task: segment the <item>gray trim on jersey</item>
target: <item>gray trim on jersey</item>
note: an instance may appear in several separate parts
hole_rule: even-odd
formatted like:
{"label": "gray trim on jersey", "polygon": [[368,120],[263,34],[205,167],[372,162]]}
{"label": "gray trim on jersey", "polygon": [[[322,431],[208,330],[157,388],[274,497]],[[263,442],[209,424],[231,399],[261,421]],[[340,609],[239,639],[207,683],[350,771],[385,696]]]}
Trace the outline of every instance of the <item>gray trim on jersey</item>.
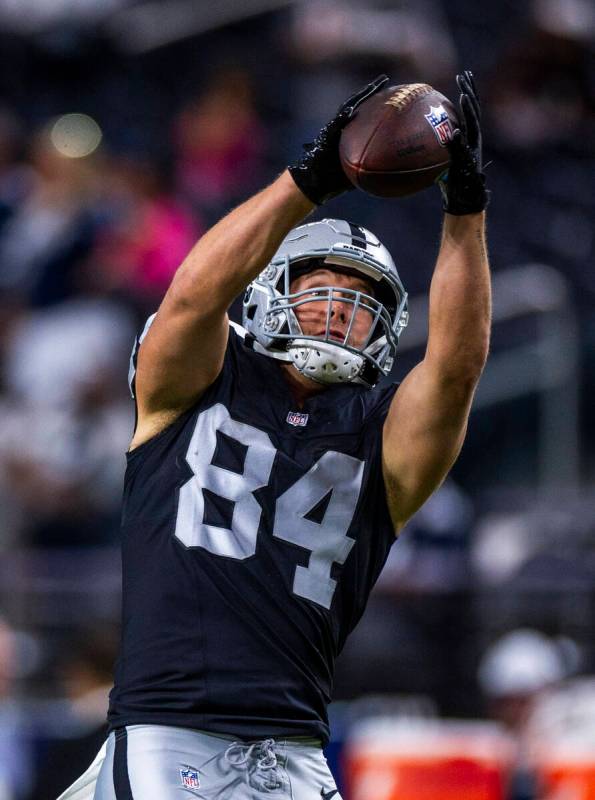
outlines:
{"label": "gray trim on jersey", "polygon": [[126,743],[125,760],[132,800],[285,800],[319,800],[323,797],[341,800],[321,748],[313,743],[288,739],[276,741],[269,739],[252,742],[239,742],[230,737],[217,736],[189,729],[155,725],[134,725],[128,726],[116,745],[116,734],[112,732],[91,768],[57,800],[129,800],[130,795],[122,796],[121,775],[115,776],[116,759],[123,753],[115,754],[122,744]]}
{"label": "gray trim on jersey", "polygon": [[138,351],[140,345],[144,339],[156,316],[156,311],[147,319],[141,335],[136,338],[131,354],[129,364],[128,383],[130,392],[133,399],[135,399],[135,389],[134,385],[136,374],[136,366]]}
{"label": "gray trim on jersey", "polygon": [[245,338],[247,333],[246,329],[237,323],[229,319],[229,326],[234,329],[234,330],[241,338]]}
{"label": "gray trim on jersey", "polygon": [[[135,383],[137,360],[138,352],[139,348],[147,334],[156,316],[156,312],[149,316],[144,326],[142,333],[135,340],[129,362],[128,383],[131,396],[135,399]],[[233,321],[229,320],[229,324],[241,338],[245,338],[247,331],[241,326]]]}

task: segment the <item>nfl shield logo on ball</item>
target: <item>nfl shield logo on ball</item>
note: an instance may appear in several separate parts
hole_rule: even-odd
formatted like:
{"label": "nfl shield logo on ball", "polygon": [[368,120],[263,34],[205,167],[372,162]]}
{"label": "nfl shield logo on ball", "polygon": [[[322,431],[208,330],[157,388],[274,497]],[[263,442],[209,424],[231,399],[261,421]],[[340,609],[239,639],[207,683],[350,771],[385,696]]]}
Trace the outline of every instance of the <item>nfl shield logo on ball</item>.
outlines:
{"label": "nfl shield logo on ball", "polygon": [[436,136],[441,146],[445,146],[452,138],[453,129],[447,113],[442,104],[437,107],[430,106],[430,112],[424,116],[433,129]]}
{"label": "nfl shield logo on ball", "polygon": [[182,784],[185,788],[194,789],[200,787],[199,775],[198,771],[189,768],[187,769],[180,769],[180,773]]}

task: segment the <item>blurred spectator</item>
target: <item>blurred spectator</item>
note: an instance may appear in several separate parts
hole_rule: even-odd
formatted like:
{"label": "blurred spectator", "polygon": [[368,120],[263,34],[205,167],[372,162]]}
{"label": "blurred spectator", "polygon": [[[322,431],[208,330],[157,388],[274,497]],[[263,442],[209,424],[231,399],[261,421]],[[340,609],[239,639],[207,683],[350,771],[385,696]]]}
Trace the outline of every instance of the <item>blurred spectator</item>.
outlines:
{"label": "blurred spectator", "polygon": [[335,0],[310,0],[295,7],[291,32],[291,43],[297,54],[307,63],[312,64],[339,59],[376,56],[387,58],[392,63],[398,61],[402,72],[416,76],[423,75],[423,81],[434,83],[450,77],[454,67],[456,55],[452,38],[448,29],[440,3],[433,0],[421,0],[413,6],[406,2],[392,2],[389,7],[383,2],[339,2]]}
{"label": "blurred spectator", "polygon": [[566,681],[540,698],[536,704],[526,727],[526,735],[528,756],[538,778],[541,789],[540,800],[590,800],[595,788],[595,678],[591,675]]}
{"label": "blurred spectator", "polygon": [[483,692],[489,701],[493,716],[501,721],[514,732],[522,733],[533,705],[540,694],[560,682],[568,673],[561,647],[554,641],[537,631],[526,629],[518,629],[504,636],[496,642],[484,653],[479,670],[479,679]]}
{"label": "blurred spectator", "polygon": [[93,157],[71,158],[59,152],[51,138],[51,125],[34,136],[29,153],[31,171],[22,173],[13,188],[13,196],[17,200],[0,233],[0,292],[10,291],[21,296],[34,305],[46,305],[63,299],[72,292],[75,281],[75,270],[80,261],[91,249],[97,223],[94,207],[98,180],[97,164]]}
{"label": "blurred spectator", "polygon": [[497,641],[485,652],[479,667],[479,682],[487,700],[491,717],[504,724],[517,741],[517,760],[509,791],[509,800],[536,800],[540,795],[537,776],[529,754],[528,727],[532,714],[545,695],[567,677],[569,670],[562,647],[557,642],[534,630],[528,629],[519,629],[507,634]]}
{"label": "blurred spectator", "polygon": [[589,118],[593,121],[595,113],[595,88],[592,83],[590,42],[595,41],[595,14],[592,3],[585,0],[537,0],[533,3],[531,24],[525,28],[509,48],[502,53],[496,66],[486,107],[494,137],[508,147],[530,150],[537,147],[550,146],[560,142],[572,142]]}
{"label": "blurred spectator", "polygon": [[17,651],[14,633],[5,621],[0,618],[0,800],[20,800],[28,796],[28,791],[32,776],[32,762],[30,748],[26,738],[23,715],[12,693],[12,680],[17,667]]}
{"label": "blurred spectator", "polygon": [[44,32],[49,29],[60,24],[72,24],[74,20],[78,24],[93,24],[123,4],[124,0],[63,0],[59,2],[55,0],[40,2],[40,0],[19,0],[18,5],[11,0],[0,0],[0,17],[3,27],[23,33],[33,33]]}
{"label": "blurred spectator", "polygon": [[387,592],[446,592],[466,587],[469,579],[469,543],[474,514],[472,503],[463,491],[449,477],[408,523],[400,541],[391,551],[387,563],[377,584]]}
{"label": "blurred spectator", "polygon": [[35,785],[29,800],[54,800],[91,764],[107,735],[106,718],[109,692],[113,682],[113,666],[116,648],[112,631],[96,631],[69,643],[62,656],[59,670],[65,699],[60,707],[54,707],[54,713],[59,716],[60,725],[57,737],[40,745]]}
{"label": "blurred spectator", "polygon": [[172,193],[166,169],[149,160],[136,157],[113,157],[107,167],[103,182],[104,200],[110,211],[89,262],[85,266],[85,284],[88,289],[103,292],[117,290],[124,293],[145,312],[153,311],[159,303],[175,272],[202,232],[203,226]]}
{"label": "blurred spectator", "polygon": [[217,74],[201,95],[186,105],[179,115],[174,128],[174,143],[176,151],[176,181],[179,188],[194,206],[208,215],[208,221],[213,222],[230,205],[258,188],[264,180],[264,155],[267,144],[266,131],[257,112],[251,78],[243,69],[226,69]]}
{"label": "blurred spectator", "polygon": [[500,587],[510,596],[513,592],[528,588],[549,590],[551,586],[570,592],[589,592],[594,585],[595,563],[592,556],[595,503],[589,489],[583,495],[572,491],[549,491],[537,500],[531,493],[502,489],[493,498],[494,507],[479,520],[474,529],[471,552],[471,559],[477,581],[488,590]]}
{"label": "blurred spectator", "polygon": [[26,140],[22,122],[12,110],[7,107],[0,107],[0,233],[6,223],[16,211],[31,189],[35,174],[33,168],[22,160]]}
{"label": "blurred spectator", "polygon": [[[18,529],[12,533],[41,546],[73,544],[98,544],[110,540],[117,529],[124,456],[132,430],[132,406],[125,394],[126,360],[133,337],[133,327],[128,312],[106,300],[75,300],[26,316],[15,326],[9,346],[5,376],[8,395],[3,399],[0,426],[0,492],[12,514],[4,512]],[[4,530],[3,537],[11,538],[10,531]]]}
{"label": "blurred spectator", "polygon": [[443,714],[462,714],[470,712],[476,702],[467,649],[469,631],[472,624],[469,599],[468,541],[474,518],[473,505],[466,495],[452,480],[448,480],[412,519],[393,546],[366,611],[365,622],[351,634],[339,661],[335,683],[336,697],[349,698],[365,692],[404,691],[430,695]]}

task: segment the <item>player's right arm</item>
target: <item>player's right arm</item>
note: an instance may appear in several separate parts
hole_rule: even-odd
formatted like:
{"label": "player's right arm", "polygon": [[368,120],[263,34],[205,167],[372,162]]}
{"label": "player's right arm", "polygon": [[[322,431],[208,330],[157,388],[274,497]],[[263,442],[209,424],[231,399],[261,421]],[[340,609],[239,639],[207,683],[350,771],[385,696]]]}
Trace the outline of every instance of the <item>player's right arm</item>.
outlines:
{"label": "player's right arm", "polygon": [[217,377],[222,367],[228,334],[227,308],[268,263],[286,234],[316,206],[352,187],[341,169],[338,151],[340,133],[361,103],[385,84],[386,76],[380,77],[348,99],[311,145],[307,145],[302,158],[269,186],[227,215],[201,238],[179,268],[138,351],[135,385],[138,412],[137,427],[131,445],[132,449],[152,437],[193,404]]}
{"label": "player's right arm", "polygon": [[286,170],[276,181],[227,215],[201,238],[178,269],[138,352],[135,386],[138,411],[138,421],[131,447],[136,446],[156,434],[195,402],[201,394],[217,377],[222,367],[228,334],[227,309],[233,300],[264,267],[272,257],[285,235],[313,209],[314,205],[298,188]]}

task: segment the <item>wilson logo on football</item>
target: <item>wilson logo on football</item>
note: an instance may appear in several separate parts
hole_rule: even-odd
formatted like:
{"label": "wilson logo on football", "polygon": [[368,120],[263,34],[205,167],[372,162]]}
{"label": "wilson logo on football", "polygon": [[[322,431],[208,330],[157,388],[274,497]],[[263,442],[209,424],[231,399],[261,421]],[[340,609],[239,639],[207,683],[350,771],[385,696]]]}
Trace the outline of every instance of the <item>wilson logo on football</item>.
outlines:
{"label": "wilson logo on football", "polygon": [[436,107],[430,106],[430,113],[423,115],[431,126],[441,146],[446,146],[452,138],[453,129],[447,113],[442,104]]}

